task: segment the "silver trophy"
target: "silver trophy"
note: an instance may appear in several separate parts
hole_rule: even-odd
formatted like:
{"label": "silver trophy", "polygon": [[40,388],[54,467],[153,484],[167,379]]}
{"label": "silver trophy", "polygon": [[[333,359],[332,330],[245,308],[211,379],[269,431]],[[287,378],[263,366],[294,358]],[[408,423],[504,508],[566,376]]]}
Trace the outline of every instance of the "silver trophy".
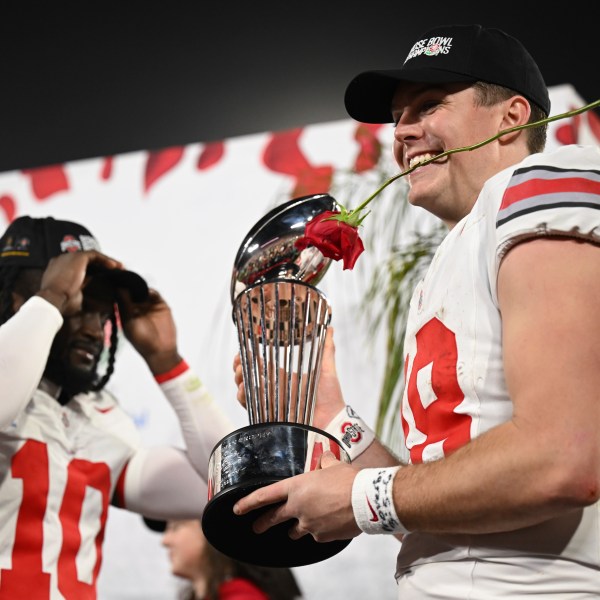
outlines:
{"label": "silver trophy", "polygon": [[256,223],[244,240],[236,256],[231,283],[234,322],[237,328],[249,424],[224,437],[214,448],[209,461],[209,500],[202,519],[203,530],[209,542],[223,553],[238,560],[264,566],[287,567],[311,564],[330,557],[345,548],[350,540],[318,543],[309,534],[295,541],[289,538],[290,522],[280,524],[261,534],[253,533],[252,524],[265,508],[243,516],[234,516],[232,509],[236,501],[258,488],[316,468],[322,453],[329,449],[343,461],[350,462],[349,456],[336,438],[312,426],[313,415],[325,336],[331,317],[331,308],[324,294],[315,287],[325,274],[331,262],[315,246],[299,251],[294,244],[304,233],[306,224],[317,215],[337,208],[335,200],[325,193],[294,199],[272,210]]}

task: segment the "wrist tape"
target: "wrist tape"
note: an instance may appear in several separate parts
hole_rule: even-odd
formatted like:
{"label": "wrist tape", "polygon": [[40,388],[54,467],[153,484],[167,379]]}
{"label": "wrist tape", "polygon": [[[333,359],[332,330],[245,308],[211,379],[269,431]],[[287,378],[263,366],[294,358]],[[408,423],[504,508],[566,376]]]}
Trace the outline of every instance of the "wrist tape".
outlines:
{"label": "wrist tape", "polygon": [[360,470],[354,480],[352,490],[352,505],[355,519],[360,529],[367,534],[405,534],[409,532],[398,518],[393,501],[393,479],[400,466],[382,468],[368,468]]}
{"label": "wrist tape", "polygon": [[329,423],[325,429],[326,432],[332,435],[341,443],[343,448],[348,452],[351,462],[355,459],[367,449],[373,441],[375,437],[374,433],[367,425],[353,410],[350,406],[345,406]]}

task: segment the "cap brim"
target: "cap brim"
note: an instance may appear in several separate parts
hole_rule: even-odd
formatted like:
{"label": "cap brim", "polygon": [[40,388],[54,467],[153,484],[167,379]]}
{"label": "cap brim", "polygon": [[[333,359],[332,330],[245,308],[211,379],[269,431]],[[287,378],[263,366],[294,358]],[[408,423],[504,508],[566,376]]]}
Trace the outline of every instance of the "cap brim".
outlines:
{"label": "cap brim", "polygon": [[393,122],[391,107],[393,97],[400,82],[445,83],[468,82],[476,81],[472,76],[429,68],[369,71],[359,74],[351,81],[346,90],[344,99],[347,112],[355,120],[366,123],[389,123]]}
{"label": "cap brim", "polygon": [[126,289],[134,302],[142,302],[148,299],[149,293],[149,289],[145,280],[135,272],[121,269],[115,269],[93,268],[92,277],[97,280],[102,279],[109,282],[115,289]]}

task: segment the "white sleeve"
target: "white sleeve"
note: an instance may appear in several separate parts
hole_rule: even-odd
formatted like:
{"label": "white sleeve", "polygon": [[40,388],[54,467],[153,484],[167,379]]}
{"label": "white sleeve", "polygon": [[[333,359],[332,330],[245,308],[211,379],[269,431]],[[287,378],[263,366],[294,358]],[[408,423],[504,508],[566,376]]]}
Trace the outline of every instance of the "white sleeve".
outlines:
{"label": "white sleeve", "polygon": [[175,411],[179,421],[189,460],[193,466],[203,479],[207,480],[209,458],[216,444],[226,435],[234,430],[234,426],[216,403],[211,395],[198,377],[185,365],[185,370],[180,374],[160,383],[161,388]]}
{"label": "white sleeve", "polygon": [[500,206],[495,216],[497,265],[511,248],[522,241],[544,237],[582,240],[598,245],[600,241],[600,171],[600,148],[595,146],[567,145],[550,152],[530,155],[513,170],[507,169],[489,180],[483,189],[481,199],[484,193]]}
{"label": "white sleeve", "polygon": [[142,514],[147,517],[160,520],[179,519],[195,519],[201,517],[208,498],[207,484],[196,471],[184,451],[171,447],[157,447],[149,449],[141,449],[129,461],[124,479],[123,496],[124,508]]}
{"label": "white sleeve", "polygon": [[14,316],[0,326],[0,388],[2,392],[2,400],[0,404],[0,429],[9,426],[25,407],[39,383],[43,374],[54,337],[64,322],[61,313],[50,303],[38,296],[33,296],[24,303]]}

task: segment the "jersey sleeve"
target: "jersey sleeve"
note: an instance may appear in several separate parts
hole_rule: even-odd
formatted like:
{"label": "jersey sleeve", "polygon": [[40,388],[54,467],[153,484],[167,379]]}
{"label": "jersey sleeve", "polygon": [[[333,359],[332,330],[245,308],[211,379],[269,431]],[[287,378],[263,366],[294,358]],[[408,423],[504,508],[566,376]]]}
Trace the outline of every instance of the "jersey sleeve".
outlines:
{"label": "jersey sleeve", "polygon": [[113,501],[115,505],[151,518],[163,520],[200,518],[208,499],[208,488],[206,482],[197,472],[185,451],[171,447],[155,447],[153,448],[140,448],[129,461],[118,481]]}
{"label": "jersey sleeve", "polygon": [[550,153],[532,155],[513,171],[504,190],[496,217],[497,261],[501,260],[510,249],[519,242],[541,237],[571,238],[600,244],[600,149],[592,146],[566,146]]}
{"label": "jersey sleeve", "polygon": [[182,361],[181,365],[168,374],[155,377],[163,392],[173,408],[178,418],[189,459],[193,466],[203,479],[207,479],[209,458],[216,444],[226,435],[234,429],[233,425],[214,400],[212,396],[197,375],[190,369],[186,363]]}
{"label": "jersey sleeve", "polygon": [[167,373],[156,377],[157,382],[177,415],[186,448],[182,450],[172,447],[137,448],[119,477],[113,499],[113,504],[155,519],[176,519],[199,518],[208,499],[208,464],[211,453],[217,442],[235,428],[216,403],[204,385],[183,360],[180,365]]}
{"label": "jersey sleeve", "polygon": [[16,314],[0,327],[0,388],[2,392],[2,401],[0,405],[0,430],[8,427],[24,408],[39,383],[43,373],[54,337],[63,323],[62,315],[54,306],[38,296],[34,296],[23,304]]}

